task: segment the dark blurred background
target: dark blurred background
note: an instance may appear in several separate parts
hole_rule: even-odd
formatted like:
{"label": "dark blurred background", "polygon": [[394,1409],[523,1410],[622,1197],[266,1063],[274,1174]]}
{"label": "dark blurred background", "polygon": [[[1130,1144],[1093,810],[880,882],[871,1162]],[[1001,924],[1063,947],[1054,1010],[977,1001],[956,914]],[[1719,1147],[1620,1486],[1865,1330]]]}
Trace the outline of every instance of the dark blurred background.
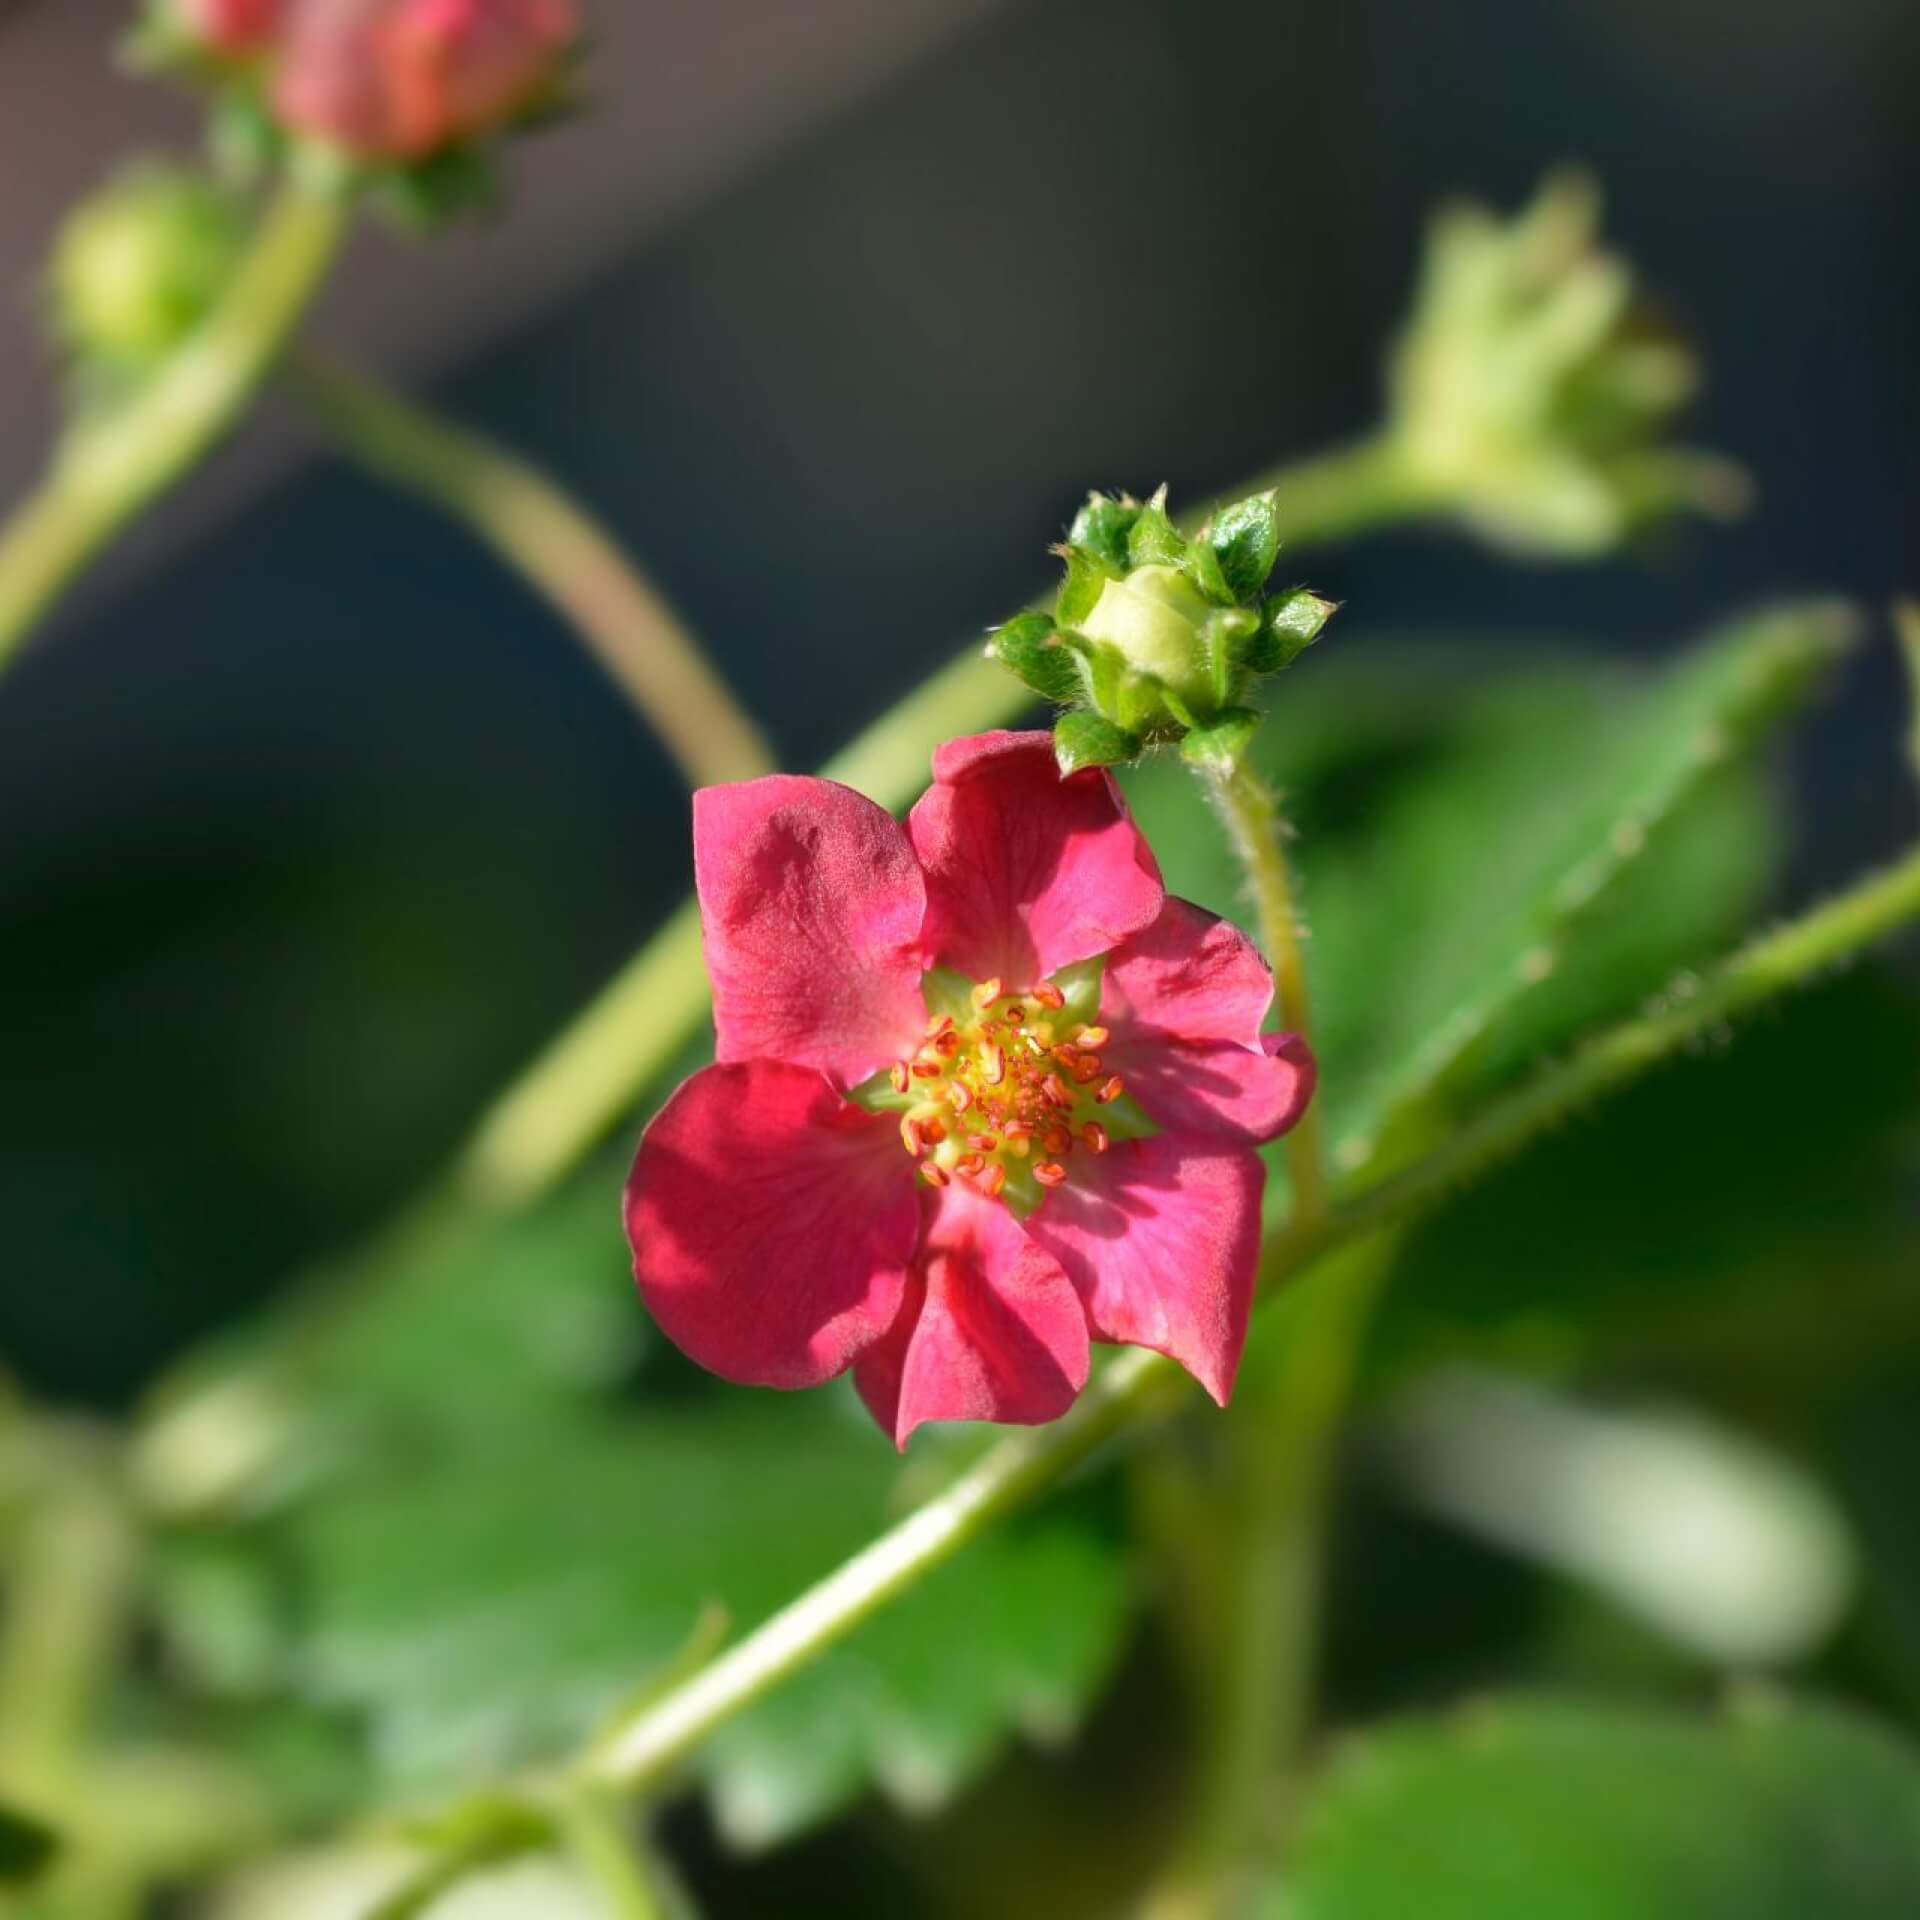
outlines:
{"label": "dark blurred background", "polygon": [[[1528,574],[1438,533],[1314,556],[1313,583],[1348,602],[1343,644],[1381,628],[1578,636],[1653,651],[1734,603],[1807,587],[1878,600],[1913,580],[1904,537],[1916,514],[1920,16],[1906,0],[1348,0],[1338,7],[1218,0],[600,2],[595,116],[529,153],[508,225],[443,246],[369,239],[317,329],[561,470],[629,539],[799,766],[814,761],[1042,579],[1043,551],[1087,486],[1171,487],[1187,501],[1364,428],[1378,413],[1378,357],[1406,300],[1425,212],[1458,189],[1512,206],[1553,161],[1585,160],[1609,193],[1608,230],[1703,348],[1711,384],[1690,436],[1746,462],[1762,488],[1752,517],[1604,567]],[[124,1397],[183,1344],[359,1231],[444,1155],[476,1108],[625,956],[687,882],[684,797],[671,765],[549,614],[448,527],[267,425],[168,508],[0,686],[0,1353],[54,1396]],[[108,75],[99,58],[125,13],[107,0],[17,0],[0,7],[0,279],[9,297],[0,474],[18,492],[41,456],[46,369],[32,358],[32,278],[65,204],[138,146],[193,140],[190,106]],[[1895,680],[1885,658],[1864,665],[1816,731],[1805,770],[1827,866],[1848,868],[1894,841],[1908,806],[1886,739]]]}

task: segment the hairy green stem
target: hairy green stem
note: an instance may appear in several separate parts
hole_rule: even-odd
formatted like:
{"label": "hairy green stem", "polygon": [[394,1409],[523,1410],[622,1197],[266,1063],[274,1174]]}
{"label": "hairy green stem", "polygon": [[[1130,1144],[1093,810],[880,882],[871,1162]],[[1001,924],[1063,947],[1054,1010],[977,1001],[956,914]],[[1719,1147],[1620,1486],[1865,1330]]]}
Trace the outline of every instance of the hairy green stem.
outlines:
{"label": "hairy green stem", "polygon": [[[1106,1364],[1065,1419],[1003,1440],[953,1484],[687,1680],[619,1726],[584,1762],[586,1777],[633,1790],[655,1785],[703,1740],[999,1520],[1044,1493],[1106,1441],[1165,1405],[1179,1372],[1160,1357],[1132,1349]],[[1586,1103],[1625,1083],[1731,1018],[1806,981],[1920,916],[1920,848],[1899,863],[1795,922],[1756,940],[1721,965],[1678,986],[1644,1014],[1618,1025],[1492,1103],[1416,1164],[1371,1186],[1351,1180],[1326,1213],[1285,1226],[1268,1240],[1261,1262],[1261,1288],[1267,1292],[1344,1246],[1408,1220],[1479,1177]]]}
{"label": "hairy green stem", "polygon": [[74,429],[40,488],[0,530],[0,666],[4,665],[74,580],[136,516],[193,468],[236,422],[319,289],[350,228],[346,181],[306,164],[285,183],[218,304],[199,327],[131,397],[108,414]]}
{"label": "hairy green stem", "polygon": [[420,496],[465,526],[536,590],[572,627],[653,728],[692,785],[748,778],[773,769],[771,748],[664,599],[634,566],[610,532],[546,474],[483,436],[452,424],[351,370],[305,349],[297,349],[283,366],[282,384],[342,449],[395,485]]}
{"label": "hairy green stem", "polygon": [[[1243,759],[1229,773],[1209,773],[1205,783],[1238,860],[1256,916],[1260,942],[1272,967],[1281,1025],[1311,1043],[1310,999],[1301,927],[1285,845],[1286,828],[1275,796]],[[1295,1218],[1309,1218],[1323,1210],[1327,1201],[1328,1161],[1318,1102],[1310,1102],[1287,1137],[1286,1152]]]}
{"label": "hairy green stem", "polygon": [[1385,431],[1278,469],[1255,484],[1255,489],[1271,489],[1283,535],[1283,568],[1286,548],[1338,542],[1391,522],[1421,519],[1440,510],[1444,504],[1419,482],[1390,433]]}

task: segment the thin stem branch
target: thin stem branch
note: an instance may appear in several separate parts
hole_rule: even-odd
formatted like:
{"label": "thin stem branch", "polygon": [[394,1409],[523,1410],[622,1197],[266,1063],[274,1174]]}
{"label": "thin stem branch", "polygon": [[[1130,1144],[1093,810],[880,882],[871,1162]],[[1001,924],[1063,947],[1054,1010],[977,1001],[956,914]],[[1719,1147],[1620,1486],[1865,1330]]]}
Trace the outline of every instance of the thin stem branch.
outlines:
{"label": "thin stem branch", "polygon": [[574,1860],[583,1875],[602,1896],[608,1920],[666,1920],[666,1908],[651,1879],[646,1859],[603,1792],[584,1788],[566,1796],[559,1809],[558,1824]]}
{"label": "thin stem branch", "polygon": [[108,415],[75,428],[38,492],[19,507],[0,533],[0,666],[4,665],[78,575],[141,512],[196,465],[235,423],[316,295],[349,230],[350,212],[344,181],[303,166],[283,186],[217,306],[187,340],[127,401]]}
{"label": "thin stem branch", "polygon": [[309,415],[343,450],[394,484],[426,500],[459,521],[529,583],[570,625],[653,728],[692,785],[750,778],[775,766],[771,748],[661,594],[641,574],[606,527],[537,467],[479,434],[455,425],[341,365],[301,347],[284,363],[281,382]]}
{"label": "thin stem branch", "polygon": [[[953,1484],[682,1684],[620,1726],[582,1763],[587,1778],[631,1789],[653,1786],[706,1738],[999,1520],[1052,1487],[1107,1440],[1143,1422],[1164,1404],[1179,1377],[1171,1362],[1131,1349],[1106,1365],[1061,1422],[1004,1439]],[[1920,848],[1893,867],[1751,945],[1494,1102],[1426,1157],[1392,1178],[1340,1194],[1327,1213],[1290,1224],[1269,1239],[1262,1258],[1261,1287],[1268,1292],[1344,1245],[1406,1221],[1482,1175],[1582,1105],[1632,1079],[1741,1012],[1808,981],[1920,916]]]}

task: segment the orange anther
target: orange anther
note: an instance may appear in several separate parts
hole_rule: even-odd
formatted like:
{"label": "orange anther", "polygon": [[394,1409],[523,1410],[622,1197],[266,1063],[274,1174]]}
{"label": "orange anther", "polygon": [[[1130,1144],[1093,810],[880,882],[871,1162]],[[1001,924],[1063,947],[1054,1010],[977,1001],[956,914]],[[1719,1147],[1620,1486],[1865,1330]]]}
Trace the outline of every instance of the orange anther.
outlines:
{"label": "orange anther", "polygon": [[1062,1184],[1068,1177],[1067,1169],[1058,1163],[1051,1161],[1042,1161],[1035,1164],[1033,1171],[1035,1179],[1045,1186],[1052,1187]]}
{"label": "orange anther", "polygon": [[1082,1138],[1092,1151],[1097,1154],[1102,1154],[1108,1151],[1110,1144],[1110,1138],[1105,1128],[1099,1122],[1089,1121],[1082,1128]]}
{"label": "orange anther", "polygon": [[947,1139],[947,1130],[938,1118],[922,1120],[919,1127],[922,1138],[929,1143],[937,1144]]}
{"label": "orange anther", "polygon": [[943,1058],[950,1058],[959,1051],[962,1044],[962,1036],[956,1031],[949,1029],[940,1034],[930,1043],[934,1052]]}
{"label": "orange anther", "polygon": [[977,984],[973,987],[971,996],[975,1005],[982,1009],[992,1006],[1003,994],[1003,983],[1000,978],[994,977]]}
{"label": "orange anther", "polygon": [[[1040,1090],[1044,1098],[1054,1106],[1063,1110],[1070,1109],[1073,1104],[1073,1096],[1057,1074],[1048,1073],[1041,1081]],[[1111,1097],[1103,1093],[1096,1098]]]}
{"label": "orange anther", "polygon": [[954,1027],[955,1023],[951,1014],[942,1013],[930,1019],[925,1030],[927,1038],[933,1039]]}
{"label": "orange anther", "polygon": [[991,1133],[970,1134],[967,1138],[967,1146],[975,1152],[985,1154],[996,1152],[1000,1144],[998,1137]]}
{"label": "orange anther", "polygon": [[1032,989],[1030,997],[1040,1005],[1051,1010],[1058,1010],[1065,1005],[1065,996],[1061,989],[1050,982],[1044,981]]}
{"label": "orange anther", "polygon": [[909,1068],[904,1061],[895,1061],[889,1071],[890,1081],[896,1093],[903,1093],[907,1090],[910,1080]]}
{"label": "orange anther", "polygon": [[944,1188],[950,1185],[950,1177],[946,1170],[933,1161],[923,1162],[920,1168],[921,1176],[926,1183],[937,1189]]}
{"label": "orange anther", "polygon": [[1102,1070],[1102,1065],[1098,1055],[1086,1054],[1080,1055],[1073,1070],[1074,1078],[1077,1084],[1085,1085],[1098,1077]]}
{"label": "orange anther", "polygon": [[956,1113],[965,1113],[974,1103],[974,1096],[964,1082],[954,1081],[947,1087],[946,1094],[949,1103]]}
{"label": "orange anther", "polygon": [[1026,1017],[1025,1008],[1016,1002],[1007,1006],[1004,1011],[1004,1018],[1010,1025],[1017,1026],[1023,1023]]}
{"label": "orange anther", "polygon": [[989,1085],[1000,1085],[1004,1079],[1006,1070],[1005,1054],[997,1045],[989,1045],[982,1049],[980,1060],[982,1076]]}
{"label": "orange anther", "polygon": [[1079,1045],[1088,1049],[1096,1049],[1107,1044],[1111,1037],[1109,1028],[1097,1025],[1087,1025],[1078,1029],[1075,1037]]}
{"label": "orange anther", "polygon": [[1048,1128],[1042,1137],[1042,1145],[1046,1152],[1057,1157],[1065,1155],[1071,1151],[1072,1135],[1063,1127]]}
{"label": "orange anther", "polygon": [[936,1078],[941,1076],[943,1069],[939,1063],[917,1060],[912,1065],[910,1071],[914,1078]]}
{"label": "orange anther", "polygon": [[917,1159],[925,1153],[926,1145],[921,1133],[919,1123],[910,1115],[902,1117],[899,1130],[903,1144],[910,1155]]}
{"label": "orange anther", "polygon": [[1125,1090],[1125,1082],[1121,1076],[1115,1075],[1105,1082],[1094,1095],[1098,1104],[1107,1104],[1121,1096]]}
{"label": "orange anther", "polygon": [[998,1197],[1005,1185],[1007,1177],[1007,1171],[1004,1165],[998,1162],[992,1162],[986,1166],[978,1182],[984,1189],[988,1197]]}

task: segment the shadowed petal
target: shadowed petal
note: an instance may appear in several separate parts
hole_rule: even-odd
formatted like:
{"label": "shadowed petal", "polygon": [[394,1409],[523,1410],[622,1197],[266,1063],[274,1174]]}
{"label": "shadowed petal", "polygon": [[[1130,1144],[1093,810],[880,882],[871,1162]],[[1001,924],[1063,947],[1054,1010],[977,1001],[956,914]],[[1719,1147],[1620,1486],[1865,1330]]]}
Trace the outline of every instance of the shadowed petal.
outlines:
{"label": "shadowed petal", "polygon": [[927,877],[926,949],[931,957],[976,979],[998,977],[1021,989],[1067,965],[1096,956],[1153,920],[1165,894],[1156,863],[1108,773],[1093,768],[1062,779],[1045,732],[997,732],[948,741],[934,754],[934,784],[913,809],[907,825]]}
{"label": "shadowed petal", "polygon": [[1130,1093],[1153,1121],[1174,1131],[1224,1134],[1256,1142],[1272,1139],[1292,1126],[1314,1094],[1315,1064],[1305,1042],[1296,1035],[1259,1032],[1273,995],[1272,973],[1250,941],[1237,928],[1189,902],[1170,897],[1152,925],[1122,943],[1109,957],[1102,984],[1101,1016],[1112,1037],[1101,1050],[1102,1062],[1123,1076]]}
{"label": "shadowed petal", "polygon": [[916,1046],[928,1016],[919,989],[925,890],[918,864],[904,831],[883,809],[843,785],[813,778],[779,775],[702,789],[694,795],[694,849],[705,953],[713,983],[718,1058],[724,1063],[765,1057],[818,1067],[845,1088]]}
{"label": "shadowed petal", "polygon": [[645,1132],[625,1193],[625,1221],[640,1292],[663,1331],[696,1362],[737,1383],[789,1388],[816,1385],[840,1373],[894,1322],[920,1224],[911,1162],[900,1148],[895,1122],[844,1101],[820,1073],[775,1061],[705,1068],[682,1085]]}
{"label": "shadowed petal", "polygon": [[1089,1357],[1087,1318],[1079,1297],[1053,1259],[1033,1243],[1008,1209],[959,1182],[923,1198],[926,1231],[896,1324],[855,1365],[855,1383],[874,1418],[902,1449],[917,1426],[931,1420],[985,1420],[1035,1425],[1057,1417],[1069,1407],[1088,1377]]}
{"label": "shadowed petal", "polygon": [[1257,1264],[1264,1166],[1254,1152],[1216,1140],[1167,1133],[1147,1140],[1117,1141],[1104,1156],[1075,1156],[1069,1181],[1051,1191],[1027,1223],[1028,1233],[1055,1257],[1085,1302],[1091,1330],[1101,1340],[1147,1347],[1179,1361],[1222,1406],[1229,1398],[1246,1336]]}

